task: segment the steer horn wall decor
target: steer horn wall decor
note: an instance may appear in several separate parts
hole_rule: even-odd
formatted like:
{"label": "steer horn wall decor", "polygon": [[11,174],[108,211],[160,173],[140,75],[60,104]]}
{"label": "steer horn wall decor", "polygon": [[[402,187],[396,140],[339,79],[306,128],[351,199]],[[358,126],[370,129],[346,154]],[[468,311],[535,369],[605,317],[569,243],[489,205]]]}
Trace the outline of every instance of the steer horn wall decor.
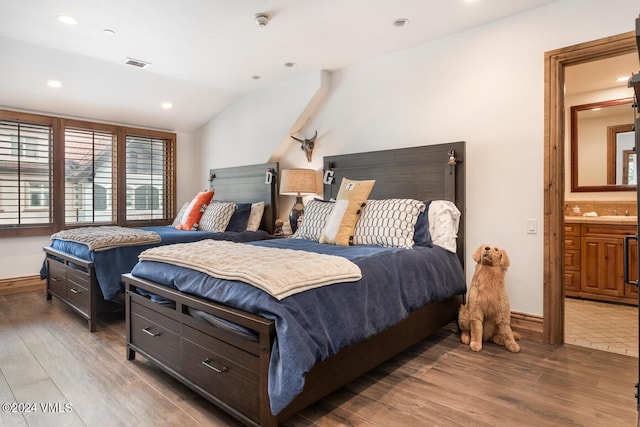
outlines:
{"label": "steer horn wall decor", "polygon": [[314,143],[317,136],[317,131],[315,131],[314,136],[308,139],[302,139],[291,136],[291,138],[301,143],[301,150],[304,151],[308,162],[312,162],[312,154],[314,147]]}

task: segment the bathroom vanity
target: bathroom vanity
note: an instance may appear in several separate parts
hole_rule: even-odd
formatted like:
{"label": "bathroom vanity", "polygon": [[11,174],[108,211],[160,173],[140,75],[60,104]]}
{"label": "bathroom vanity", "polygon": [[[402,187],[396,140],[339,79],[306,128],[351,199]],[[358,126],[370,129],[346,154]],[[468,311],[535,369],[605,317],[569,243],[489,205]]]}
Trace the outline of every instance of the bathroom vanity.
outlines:
{"label": "bathroom vanity", "polygon": [[[638,305],[638,295],[636,287],[624,283],[624,236],[636,234],[637,217],[619,216],[607,216],[603,217],[565,217],[565,296],[594,300]],[[629,277],[632,281],[638,278],[637,266],[637,242],[632,239],[629,243]]]}

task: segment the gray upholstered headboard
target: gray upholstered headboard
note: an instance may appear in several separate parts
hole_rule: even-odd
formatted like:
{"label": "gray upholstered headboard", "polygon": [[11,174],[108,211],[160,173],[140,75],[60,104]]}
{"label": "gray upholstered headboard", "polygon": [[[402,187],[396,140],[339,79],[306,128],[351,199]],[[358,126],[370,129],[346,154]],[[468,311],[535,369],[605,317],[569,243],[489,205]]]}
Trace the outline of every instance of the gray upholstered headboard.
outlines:
{"label": "gray upholstered headboard", "polygon": [[[278,215],[277,204],[277,178],[279,174],[279,166],[277,162],[261,164],[225,168],[209,169],[209,187],[214,190],[214,200],[227,201],[241,203],[251,203],[265,201],[265,209],[260,228],[273,234],[274,222]],[[267,181],[267,173],[271,173],[271,179],[268,184]]]}
{"label": "gray upholstered headboard", "polygon": [[[324,184],[324,198],[328,199],[336,196],[343,176],[353,180],[376,179],[370,199],[398,198],[411,198],[419,200],[450,200],[456,204],[461,213],[457,242],[457,254],[464,267],[465,239],[465,170],[463,160],[465,156],[465,141],[442,144],[396,149],[324,157],[323,167],[325,172],[330,169],[334,172],[332,184]],[[450,162],[451,155],[456,160]]]}

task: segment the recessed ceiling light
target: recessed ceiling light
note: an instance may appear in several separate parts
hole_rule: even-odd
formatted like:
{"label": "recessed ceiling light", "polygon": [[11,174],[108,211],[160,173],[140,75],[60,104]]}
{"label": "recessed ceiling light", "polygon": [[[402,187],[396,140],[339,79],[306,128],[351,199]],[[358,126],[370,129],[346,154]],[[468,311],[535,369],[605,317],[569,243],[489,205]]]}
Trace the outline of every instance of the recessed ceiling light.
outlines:
{"label": "recessed ceiling light", "polygon": [[286,62],[284,65],[285,67],[292,68],[296,66],[297,65],[293,62]]}
{"label": "recessed ceiling light", "polygon": [[172,104],[171,102],[163,102],[161,105],[162,108],[165,109],[171,109],[173,105]]}
{"label": "recessed ceiling light", "polygon": [[60,88],[62,85],[60,81],[54,80],[49,80],[47,83],[48,86],[52,88]]}
{"label": "recessed ceiling light", "polygon": [[66,15],[59,15],[58,18],[59,22],[63,23],[67,25],[75,25],[79,22],[76,19],[70,16]]}
{"label": "recessed ceiling light", "polygon": [[258,80],[262,77],[259,75],[254,75],[250,77],[252,78],[250,79],[257,80]]}
{"label": "recessed ceiling light", "polygon": [[393,21],[393,25],[396,27],[402,27],[408,24],[409,22],[409,20],[405,18],[401,18]]}
{"label": "recessed ceiling light", "polygon": [[103,34],[110,36],[111,36],[115,35],[115,31],[110,29],[104,29],[103,32]]}

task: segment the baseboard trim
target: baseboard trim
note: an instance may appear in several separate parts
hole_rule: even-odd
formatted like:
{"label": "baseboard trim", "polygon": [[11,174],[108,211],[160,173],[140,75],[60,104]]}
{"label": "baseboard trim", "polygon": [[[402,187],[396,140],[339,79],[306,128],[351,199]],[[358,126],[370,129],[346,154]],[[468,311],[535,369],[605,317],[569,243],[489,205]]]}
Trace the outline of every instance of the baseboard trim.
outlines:
{"label": "baseboard trim", "polygon": [[45,280],[40,279],[39,275],[35,275],[31,276],[28,276],[13,278],[0,279],[0,295],[9,295],[40,290],[44,290],[46,286]]}
{"label": "baseboard trim", "polygon": [[520,335],[524,338],[539,342],[544,342],[543,323],[543,317],[523,313],[513,312],[511,314],[511,329],[521,334]]}

